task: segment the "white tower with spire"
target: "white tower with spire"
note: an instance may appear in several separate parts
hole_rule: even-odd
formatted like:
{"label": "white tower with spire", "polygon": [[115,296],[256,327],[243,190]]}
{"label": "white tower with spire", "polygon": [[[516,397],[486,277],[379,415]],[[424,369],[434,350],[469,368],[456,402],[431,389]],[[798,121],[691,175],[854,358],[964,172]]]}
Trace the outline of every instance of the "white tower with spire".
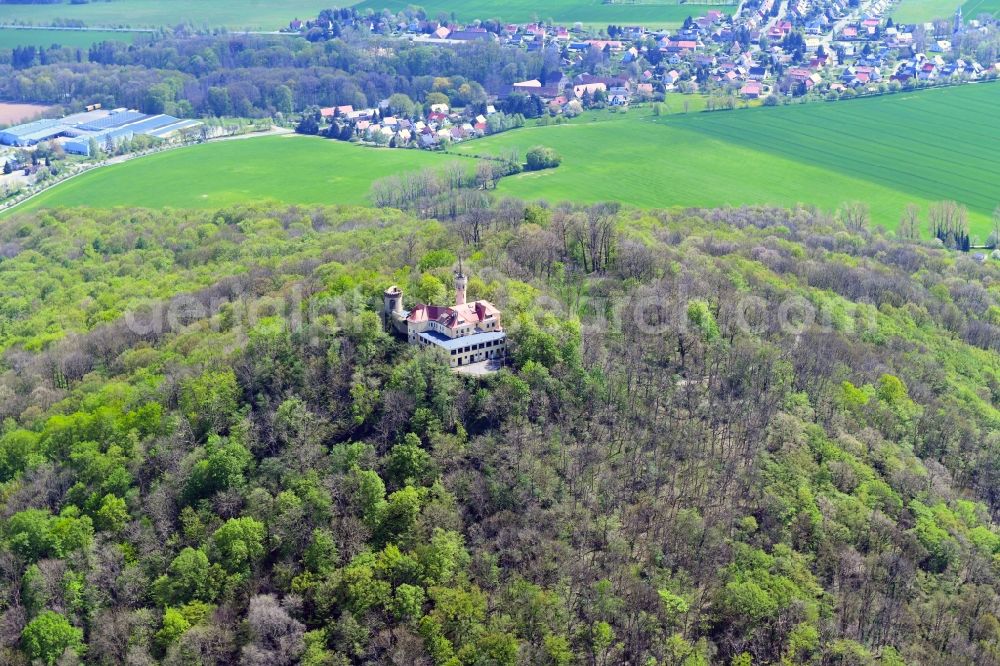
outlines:
{"label": "white tower with spire", "polygon": [[456,296],[456,306],[460,306],[466,303],[467,278],[463,271],[461,257],[459,260],[459,268],[455,274]]}

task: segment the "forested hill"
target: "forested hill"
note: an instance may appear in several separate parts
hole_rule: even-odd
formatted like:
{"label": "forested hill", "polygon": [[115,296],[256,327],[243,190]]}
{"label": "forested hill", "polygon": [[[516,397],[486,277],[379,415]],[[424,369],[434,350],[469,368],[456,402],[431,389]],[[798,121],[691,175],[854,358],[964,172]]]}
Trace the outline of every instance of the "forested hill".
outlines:
{"label": "forested hill", "polygon": [[[1000,267],[926,244],[904,243],[809,210],[747,209],[638,212],[610,206],[540,208],[506,200],[490,213],[476,212],[477,247],[459,247],[462,229],[365,208],[277,208],[264,204],[218,211],[62,210],[0,221],[0,663],[9,664],[431,664],[1000,664],[1000,532],[1000,367]],[[453,374],[433,352],[404,345],[381,332],[382,289],[398,283],[411,303],[449,299],[457,255],[471,274],[468,294],[497,304],[511,335],[512,368],[482,379]]]}

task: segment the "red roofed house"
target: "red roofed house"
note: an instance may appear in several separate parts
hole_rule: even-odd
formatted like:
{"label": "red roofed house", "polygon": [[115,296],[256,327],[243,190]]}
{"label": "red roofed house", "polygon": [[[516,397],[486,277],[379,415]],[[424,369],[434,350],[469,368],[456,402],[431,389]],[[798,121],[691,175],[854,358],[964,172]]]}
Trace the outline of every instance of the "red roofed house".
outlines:
{"label": "red roofed house", "polygon": [[680,40],[676,41],[669,41],[665,49],[669,53],[676,53],[686,51],[695,51],[698,47],[698,42],[693,40]]}
{"label": "red roofed house", "polygon": [[780,20],[773,25],[768,32],[768,37],[772,39],[778,39],[782,38],[790,33],[792,29],[792,24],[786,20]]}
{"label": "red roofed house", "polygon": [[740,90],[740,95],[747,99],[755,99],[759,98],[763,91],[763,86],[761,82],[755,80],[751,80],[746,82]]}
{"label": "red roofed house", "polygon": [[410,344],[438,348],[448,356],[450,367],[459,367],[482,361],[504,358],[506,348],[506,335],[501,324],[501,312],[488,301],[482,300],[466,303],[467,278],[460,269],[455,273],[456,301],[453,306],[418,304],[408,311],[402,308],[402,291],[395,284],[384,292],[383,321],[386,329],[405,336]]}
{"label": "red roofed house", "polygon": [[606,83],[601,82],[597,82],[593,83],[579,84],[574,86],[574,93],[577,98],[582,98],[585,93],[588,93],[592,95],[598,91],[603,91],[607,89]]}
{"label": "red roofed house", "polygon": [[619,51],[623,49],[623,42],[619,40],[587,40],[586,43],[590,45],[590,47],[602,50],[607,47],[612,51]]}

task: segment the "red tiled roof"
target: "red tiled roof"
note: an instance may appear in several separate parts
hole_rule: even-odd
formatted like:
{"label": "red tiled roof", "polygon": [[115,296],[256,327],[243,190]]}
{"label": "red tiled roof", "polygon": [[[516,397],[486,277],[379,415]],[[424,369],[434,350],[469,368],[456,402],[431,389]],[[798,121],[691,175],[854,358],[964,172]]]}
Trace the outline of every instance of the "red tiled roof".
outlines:
{"label": "red tiled roof", "polygon": [[489,301],[481,300],[454,306],[441,306],[418,304],[409,313],[406,320],[415,323],[427,321],[435,321],[448,328],[454,328],[459,325],[474,324],[479,324],[491,315],[496,316],[500,312]]}

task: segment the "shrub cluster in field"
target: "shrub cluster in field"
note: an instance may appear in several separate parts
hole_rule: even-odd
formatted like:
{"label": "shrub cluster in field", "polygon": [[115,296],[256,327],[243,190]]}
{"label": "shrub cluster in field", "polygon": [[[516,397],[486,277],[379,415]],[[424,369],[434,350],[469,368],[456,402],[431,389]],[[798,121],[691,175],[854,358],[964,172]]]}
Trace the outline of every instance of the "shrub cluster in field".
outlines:
{"label": "shrub cluster in field", "polygon": [[560,155],[553,149],[543,146],[536,146],[528,151],[526,155],[526,170],[535,171],[558,167],[562,159]]}
{"label": "shrub cluster in field", "polygon": [[[996,663],[1000,491],[1000,380],[994,361],[1000,334],[1000,268],[931,245],[897,240],[809,209],[736,209],[639,212],[613,205],[545,207],[509,200],[440,223],[386,210],[250,205],[214,211],[58,210],[0,221],[0,345],[4,365],[0,381],[0,662],[72,663],[74,654],[94,663],[443,664],[706,663]],[[510,338],[511,366],[483,379],[457,375],[432,351],[407,345],[382,332],[381,290],[398,283],[409,304],[449,299],[457,256],[470,275],[468,293],[501,307]]]}

